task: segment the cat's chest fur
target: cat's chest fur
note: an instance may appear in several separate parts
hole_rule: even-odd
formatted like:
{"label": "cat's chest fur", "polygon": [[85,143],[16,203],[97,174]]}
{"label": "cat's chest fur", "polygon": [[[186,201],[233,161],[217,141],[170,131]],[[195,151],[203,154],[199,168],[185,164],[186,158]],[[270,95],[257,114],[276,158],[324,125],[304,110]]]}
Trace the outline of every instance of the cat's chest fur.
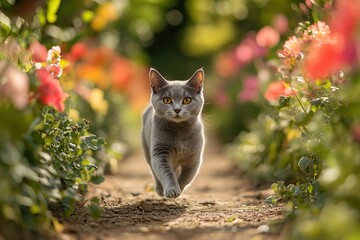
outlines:
{"label": "cat's chest fur", "polygon": [[153,144],[161,144],[169,149],[170,156],[173,161],[186,161],[187,158],[193,154],[195,149],[198,148],[200,137],[201,127],[200,123],[197,119],[193,122],[179,123],[172,123],[170,122],[166,123],[162,123],[161,127],[158,126],[153,129],[154,133],[157,137],[152,138],[154,140]]}

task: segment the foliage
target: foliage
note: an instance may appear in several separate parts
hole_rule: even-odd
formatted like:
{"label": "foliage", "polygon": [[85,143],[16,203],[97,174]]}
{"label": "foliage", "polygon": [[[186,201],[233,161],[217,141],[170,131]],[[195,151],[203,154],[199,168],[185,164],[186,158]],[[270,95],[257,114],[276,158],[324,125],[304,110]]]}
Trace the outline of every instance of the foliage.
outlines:
{"label": "foliage", "polygon": [[305,12],[313,18],[312,22],[300,22],[295,36],[290,36],[278,53],[279,59],[271,61],[272,67],[276,65],[278,80],[269,84],[263,95],[270,104],[266,108],[266,113],[260,115],[250,132],[240,134],[238,142],[234,147],[235,157],[241,161],[240,165],[255,173],[257,177],[265,174],[265,178],[277,181],[272,186],[277,196],[266,199],[272,204],[281,199],[288,201],[287,210],[294,218],[291,235],[292,239],[356,239],[359,235],[359,224],[360,212],[358,206],[359,200],[358,191],[360,175],[358,170],[359,160],[359,148],[358,127],[360,116],[357,109],[358,105],[359,74],[358,65],[359,53],[355,43],[359,43],[360,14],[352,8],[360,5],[360,1],[354,0],[352,7],[344,1],[338,1],[331,5],[331,1],[306,1]]}
{"label": "foliage", "polygon": [[[36,40],[36,31],[32,32],[30,27],[19,19],[6,25],[1,21],[1,30],[4,37],[0,49],[0,112],[1,116],[0,125],[0,184],[3,192],[0,198],[0,230],[3,237],[11,239],[38,238],[38,234],[48,230],[58,224],[51,211],[54,206],[61,206],[65,214],[73,213],[75,202],[81,200],[90,182],[98,184],[102,182],[103,178],[97,170],[99,163],[93,156],[103,148],[105,140],[89,133],[89,120],[75,123],[69,118],[70,106],[70,100],[65,108],[64,100],[69,96],[63,89],[60,81],[63,71],[63,61],[61,57],[61,49],[58,45],[48,49]],[[49,21],[54,18],[53,12],[48,14]],[[52,6],[51,11],[56,11],[56,6]],[[60,1],[51,1],[50,5]]]}
{"label": "foliage", "polygon": [[[104,140],[88,133],[88,122],[77,124],[72,123],[66,112],[60,113],[50,107],[43,108],[39,116],[36,109],[32,114],[30,109],[25,110],[27,112],[12,110],[7,107],[6,115],[11,119],[24,119],[17,122],[27,126],[23,133],[18,132],[16,137],[5,133],[1,133],[1,143],[0,148],[1,156],[0,160],[1,168],[1,185],[3,193],[0,198],[1,214],[1,231],[4,235],[13,239],[32,236],[30,231],[46,230],[54,219],[50,210],[51,206],[61,204],[66,214],[73,213],[75,201],[81,200],[82,196],[86,191],[89,182],[100,183],[102,178],[96,174],[97,163],[91,156],[90,151],[96,151],[102,148]],[[19,231],[15,231],[14,227],[19,228]],[[2,108],[7,104],[1,103]],[[29,121],[32,117],[34,121]]]}

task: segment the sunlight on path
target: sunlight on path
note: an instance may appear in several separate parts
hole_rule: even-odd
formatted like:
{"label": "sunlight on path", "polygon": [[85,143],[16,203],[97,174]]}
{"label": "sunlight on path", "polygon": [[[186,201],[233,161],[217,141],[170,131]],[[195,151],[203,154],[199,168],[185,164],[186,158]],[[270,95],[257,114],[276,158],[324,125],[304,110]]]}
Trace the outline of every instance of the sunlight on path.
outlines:
{"label": "sunlight on path", "polygon": [[157,196],[151,189],[153,182],[148,166],[140,151],[131,156],[122,163],[119,173],[107,177],[104,183],[91,189],[90,197],[97,196],[101,198],[101,206],[104,211],[100,219],[92,219],[80,210],[69,218],[63,221],[67,224],[66,229],[62,235],[62,239],[254,239],[279,239],[276,226],[269,229],[267,224],[278,221],[282,219],[281,207],[272,207],[264,203],[264,199],[272,193],[269,189],[261,190],[255,190],[249,181],[223,153],[217,145],[210,144],[205,154],[202,167],[192,186],[177,199],[164,199]]}

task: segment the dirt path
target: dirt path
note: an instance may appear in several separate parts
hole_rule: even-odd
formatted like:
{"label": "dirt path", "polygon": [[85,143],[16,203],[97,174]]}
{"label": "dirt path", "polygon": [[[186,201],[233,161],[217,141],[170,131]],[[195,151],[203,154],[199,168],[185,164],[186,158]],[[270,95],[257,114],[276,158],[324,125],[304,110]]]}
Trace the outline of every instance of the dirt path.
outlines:
{"label": "dirt path", "polygon": [[114,239],[128,240],[133,239],[162,239],[166,240],[179,239],[229,239],[233,240],[240,239],[279,239],[277,228],[271,225],[270,232],[267,225],[282,220],[282,212],[281,207],[272,207],[264,203],[264,199],[272,193],[270,190],[254,190],[253,186],[225,155],[218,148],[210,146],[206,151],[203,164],[200,172],[190,188],[177,199],[166,199],[158,197],[151,189],[153,182],[149,169],[141,153],[134,155],[122,162],[119,173],[106,177],[106,181],[99,186],[93,187],[90,191],[89,197],[97,196],[102,199],[100,205],[104,211],[100,219],[93,219],[80,210],[75,214],[67,219],[60,219],[66,226],[61,236],[62,240],[79,239],[93,240]]}

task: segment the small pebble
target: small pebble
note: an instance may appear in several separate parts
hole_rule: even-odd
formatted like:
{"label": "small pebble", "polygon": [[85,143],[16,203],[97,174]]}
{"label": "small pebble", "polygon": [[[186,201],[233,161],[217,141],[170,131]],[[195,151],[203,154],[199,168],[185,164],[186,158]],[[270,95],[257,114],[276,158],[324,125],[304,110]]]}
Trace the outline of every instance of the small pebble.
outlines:
{"label": "small pebble", "polygon": [[257,232],[260,233],[266,233],[270,231],[270,227],[267,225],[261,225],[257,228]]}

